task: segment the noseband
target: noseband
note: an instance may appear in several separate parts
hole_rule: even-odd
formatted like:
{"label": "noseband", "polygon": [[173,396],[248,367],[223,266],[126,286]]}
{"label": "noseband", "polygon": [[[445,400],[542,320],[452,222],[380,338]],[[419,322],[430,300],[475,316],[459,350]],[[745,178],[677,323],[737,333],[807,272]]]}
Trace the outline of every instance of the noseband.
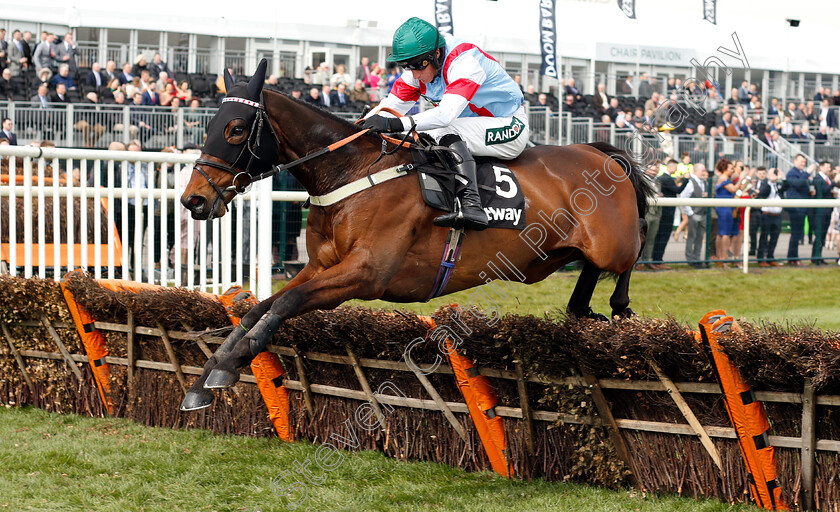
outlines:
{"label": "noseband", "polygon": [[[237,97],[225,97],[221,103],[234,102],[252,106],[257,110],[257,114],[251,126],[248,138],[237,156],[232,162],[238,162],[247,148],[250,154],[247,165],[244,170],[239,172],[230,164],[200,158],[195,161],[193,169],[198,171],[207,181],[218,195],[211,208],[211,216],[216,209],[219,201],[227,210],[224,199],[224,193],[231,192],[238,194],[244,193],[248,188],[237,186],[238,182],[243,175],[250,178],[249,170],[255,159],[262,159],[255,153],[259,149],[263,125],[267,124],[272,133],[273,140],[278,144],[277,138],[262,102],[257,102]],[[223,190],[216,183],[199,165],[213,167],[233,175],[232,184]],[[251,182],[257,181],[251,177]],[[265,175],[261,175],[260,180]]]}

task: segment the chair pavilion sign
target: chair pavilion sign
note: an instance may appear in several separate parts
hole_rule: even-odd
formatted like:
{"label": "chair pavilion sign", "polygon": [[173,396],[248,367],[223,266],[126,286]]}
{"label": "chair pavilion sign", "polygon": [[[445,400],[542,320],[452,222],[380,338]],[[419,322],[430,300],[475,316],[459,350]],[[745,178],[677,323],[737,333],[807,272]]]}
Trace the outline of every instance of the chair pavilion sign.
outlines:
{"label": "chair pavilion sign", "polygon": [[645,45],[641,46],[609,43],[596,43],[596,59],[614,62],[636,63],[638,54],[638,63],[643,64],[649,64],[673,66],[691,66],[691,59],[696,56],[696,51],[692,49],[649,46]]}

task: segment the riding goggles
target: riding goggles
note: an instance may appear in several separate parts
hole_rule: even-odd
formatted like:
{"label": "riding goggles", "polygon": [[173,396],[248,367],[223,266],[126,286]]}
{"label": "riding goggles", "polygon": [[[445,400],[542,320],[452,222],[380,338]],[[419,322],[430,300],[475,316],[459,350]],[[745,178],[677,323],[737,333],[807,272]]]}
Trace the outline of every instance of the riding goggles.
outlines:
{"label": "riding goggles", "polygon": [[412,70],[420,71],[426,68],[430,64],[432,63],[431,56],[427,55],[418,58],[411,61],[397,63],[402,67],[407,70],[414,71]]}

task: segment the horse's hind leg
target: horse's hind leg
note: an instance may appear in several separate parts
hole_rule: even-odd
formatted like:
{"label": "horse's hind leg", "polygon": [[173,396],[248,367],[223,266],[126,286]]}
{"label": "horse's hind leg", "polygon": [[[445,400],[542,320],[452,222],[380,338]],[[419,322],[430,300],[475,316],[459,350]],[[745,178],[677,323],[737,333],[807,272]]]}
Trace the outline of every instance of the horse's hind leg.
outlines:
{"label": "horse's hind leg", "polygon": [[609,320],[605,316],[592,312],[590,305],[591,299],[601,273],[601,270],[587,260],[584,260],[584,264],[574,290],[570,298],[567,308],[567,312],[569,316],[592,318],[605,321]]}
{"label": "horse's hind leg", "polygon": [[637,255],[637,259],[641,256],[648,241],[648,236],[647,238],[648,230],[648,223],[644,218],[640,218],[640,245],[639,254]]}
{"label": "horse's hind leg", "polygon": [[[616,287],[610,299],[610,305],[612,309],[612,317],[628,318],[636,314],[628,307],[630,302],[629,293],[629,284],[631,273],[633,268],[632,265],[629,269],[619,275],[616,283]],[[647,242],[653,243],[653,241],[648,239],[648,225],[645,219],[640,219],[640,250],[637,259],[639,258]]]}
{"label": "horse's hind leg", "polygon": [[[631,273],[633,269],[632,265],[629,269],[619,275],[616,283],[616,287],[610,299],[610,305],[612,309],[612,317],[618,316],[622,318],[632,317],[636,314],[628,307],[630,302],[629,293],[629,284]],[[652,243],[652,240],[648,240],[647,234],[648,230],[648,225],[645,219],[640,219],[640,251],[636,258],[640,257],[645,246],[648,242]]]}
{"label": "horse's hind leg", "polygon": [[616,287],[610,299],[610,305],[612,309],[612,316],[625,318],[633,316],[635,313],[628,307],[630,302],[629,293],[629,285],[630,277],[633,267],[632,267],[620,274],[617,280]]}

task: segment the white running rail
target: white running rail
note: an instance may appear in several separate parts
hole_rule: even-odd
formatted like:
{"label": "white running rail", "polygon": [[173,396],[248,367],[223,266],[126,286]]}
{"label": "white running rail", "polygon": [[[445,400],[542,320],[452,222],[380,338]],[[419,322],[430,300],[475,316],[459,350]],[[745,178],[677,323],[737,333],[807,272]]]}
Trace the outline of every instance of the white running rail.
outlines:
{"label": "white running rail", "polygon": [[[48,273],[58,279],[73,268],[89,268],[96,278],[124,279],[171,286],[182,286],[220,294],[234,284],[245,285],[261,300],[271,295],[272,242],[272,201],[303,201],[309,196],[304,192],[272,192],[269,182],[260,182],[246,194],[235,197],[228,215],[210,222],[193,221],[179,202],[197,154],[181,154],[0,146],[0,158],[8,158],[8,172],[0,182],[0,243],[9,273],[46,278]],[[77,180],[66,180],[68,170],[78,169]],[[136,167],[145,179],[129,179]]]}

